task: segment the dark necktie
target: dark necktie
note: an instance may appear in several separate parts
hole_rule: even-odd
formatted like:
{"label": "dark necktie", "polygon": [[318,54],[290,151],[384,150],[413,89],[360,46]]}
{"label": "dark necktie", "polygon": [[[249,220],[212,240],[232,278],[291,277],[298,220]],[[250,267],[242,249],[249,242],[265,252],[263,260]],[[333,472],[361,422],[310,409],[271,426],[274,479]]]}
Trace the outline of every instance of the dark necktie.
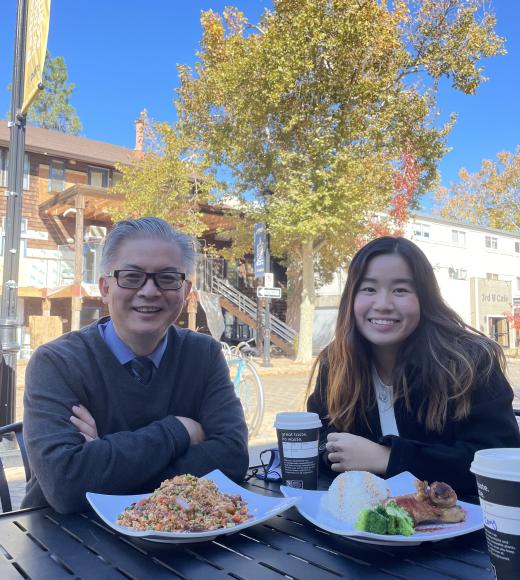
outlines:
{"label": "dark necktie", "polygon": [[135,377],[137,381],[144,385],[148,384],[152,378],[154,365],[152,361],[148,357],[144,356],[140,356],[133,359],[127,364],[131,374]]}

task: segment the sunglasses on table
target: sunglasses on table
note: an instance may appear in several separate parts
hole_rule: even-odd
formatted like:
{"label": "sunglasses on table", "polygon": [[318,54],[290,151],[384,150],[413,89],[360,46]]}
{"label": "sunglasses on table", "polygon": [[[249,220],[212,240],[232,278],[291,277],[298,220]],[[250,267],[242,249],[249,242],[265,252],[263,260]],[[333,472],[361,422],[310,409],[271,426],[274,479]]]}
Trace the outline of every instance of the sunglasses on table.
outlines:
{"label": "sunglasses on table", "polygon": [[162,290],[179,290],[182,286],[186,278],[185,273],[175,271],[147,272],[137,270],[119,269],[108,273],[108,276],[115,277],[118,287],[128,289],[139,289],[143,287],[150,277],[157,287]]}

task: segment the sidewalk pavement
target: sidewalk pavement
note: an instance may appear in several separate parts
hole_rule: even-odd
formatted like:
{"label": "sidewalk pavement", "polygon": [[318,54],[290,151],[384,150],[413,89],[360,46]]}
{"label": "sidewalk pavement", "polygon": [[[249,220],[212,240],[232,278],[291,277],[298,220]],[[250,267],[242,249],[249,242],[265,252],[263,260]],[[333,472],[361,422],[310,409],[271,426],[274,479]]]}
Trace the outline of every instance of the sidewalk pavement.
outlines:
{"label": "sidewalk pavement", "polygon": [[315,359],[308,363],[303,363],[297,362],[288,357],[279,356],[275,357],[271,357],[271,367],[263,367],[263,359],[259,357],[252,357],[252,361],[261,377],[268,376],[290,375],[295,374],[309,373],[311,369]]}

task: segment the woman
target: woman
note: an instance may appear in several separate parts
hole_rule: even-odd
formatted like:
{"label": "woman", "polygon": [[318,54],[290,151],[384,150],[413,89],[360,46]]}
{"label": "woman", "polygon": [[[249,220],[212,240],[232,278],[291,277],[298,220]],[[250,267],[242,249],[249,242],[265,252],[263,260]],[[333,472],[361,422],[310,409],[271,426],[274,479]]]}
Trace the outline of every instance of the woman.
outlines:
{"label": "woman", "polygon": [[469,326],[443,300],[432,268],[427,258],[417,246],[404,238],[382,237],[367,244],[353,258],[340,304],[334,339],[318,358],[319,371],[315,389],[307,401],[308,410],[319,414],[324,424],[322,446],[326,460],[333,471],[364,470],[389,477],[407,470],[419,478],[430,481],[441,480],[450,484],[460,493],[476,493],[475,478],[469,470],[475,451],[483,448],[520,446],[520,434],[512,409],[513,392],[504,375],[505,357],[497,344]]}

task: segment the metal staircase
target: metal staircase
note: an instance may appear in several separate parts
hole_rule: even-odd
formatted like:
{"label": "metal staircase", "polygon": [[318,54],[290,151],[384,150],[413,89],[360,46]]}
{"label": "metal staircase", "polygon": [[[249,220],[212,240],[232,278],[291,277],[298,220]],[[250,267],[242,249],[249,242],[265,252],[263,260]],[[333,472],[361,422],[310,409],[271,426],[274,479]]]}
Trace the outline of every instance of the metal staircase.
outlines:
{"label": "metal staircase", "polygon": [[[258,314],[263,318],[263,308],[258,312],[256,303],[232,285],[220,275],[214,266],[212,260],[207,260],[203,272],[203,281],[198,276],[198,281],[204,291],[216,294],[220,297],[221,306],[247,325],[256,330]],[[285,323],[271,313],[270,319],[271,325],[271,342],[281,349],[287,354],[291,355],[294,354],[294,340],[297,333]]]}

